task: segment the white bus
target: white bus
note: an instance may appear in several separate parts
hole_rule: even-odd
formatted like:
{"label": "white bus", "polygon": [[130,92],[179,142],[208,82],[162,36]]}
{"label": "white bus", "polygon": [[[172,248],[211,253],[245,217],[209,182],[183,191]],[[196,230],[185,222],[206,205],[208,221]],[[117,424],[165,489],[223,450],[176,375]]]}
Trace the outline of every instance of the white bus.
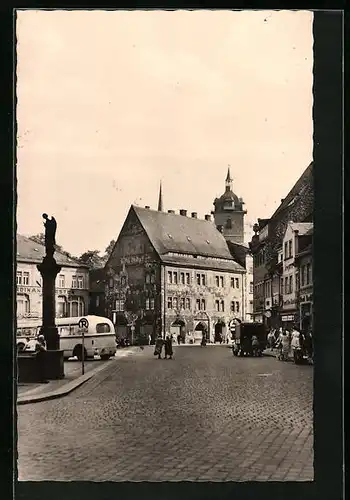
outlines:
{"label": "white bus", "polygon": [[[60,349],[64,351],[64,356],[66,359],[76,356],[81,361],[83,350],[82,341],[82,336],[84,333],[84,358],[88,359],[97,354],[102,360],[106,360],[115,355],[117,349],[115,332],[113,323],[107,318],[98,316],[88,315],[80,317],[58,318],[55,321],[60,338]],[[32,339],[36,337],[39,333],[42,323],[41,319],[24,319],[17,321],[17,335],[16,341],[18,350],[22,350],[25,346],[26,342],[26,338]],[[87,320],[88,327],[79,326],[80,320]]]}

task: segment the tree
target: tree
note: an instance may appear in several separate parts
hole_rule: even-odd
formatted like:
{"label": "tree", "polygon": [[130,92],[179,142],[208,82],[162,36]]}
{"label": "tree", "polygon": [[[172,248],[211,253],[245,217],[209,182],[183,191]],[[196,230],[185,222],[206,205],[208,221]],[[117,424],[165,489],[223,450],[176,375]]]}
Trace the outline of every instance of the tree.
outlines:
{"label": "tree", "polygon": [[45,245],[45,237],[44,233],[40,233],[36,235],[34,235],[29,237],[29,239],[39,244],[44,245]]}
{"label": "tree", "polygon": [[115,244],[116,243],[114,239],[112,239],[108,245],[105,250],[105,253],[103,257],[104,260],[107,261],[111,254]]}
{"label": "tree", "polygon": [[[36,235],[30,236],[29,239],[37,243],[45,246],[45,234],[43,233],[39,233]],[[69,253],[69,252],[64,251],[61,245],[56,244],[55,247],[56,251],[63,253],[69,256],[71,256]]]}
{"label": "tree", "polygon": [[101,251],[97,250],[89,250],[85,252],[78,258],[78,261],[82,263],[83,264],[87,265],[91,268],[94,269],[98,268],[103,267],[104,263],[103,258],[99,255]]}

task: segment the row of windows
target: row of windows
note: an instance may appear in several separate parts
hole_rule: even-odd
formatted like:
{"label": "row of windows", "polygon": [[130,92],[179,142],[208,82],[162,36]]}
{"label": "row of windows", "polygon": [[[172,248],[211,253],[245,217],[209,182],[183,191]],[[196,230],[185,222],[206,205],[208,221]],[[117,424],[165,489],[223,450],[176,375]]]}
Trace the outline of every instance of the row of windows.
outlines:
{"label": "row of windows", "polygon": [[[67,301],[66,297],[59,296],[57,299],[56,317],[74,317],[81,316],[85,314],[85,302],[83,298],[78,296],[71,300]],[[17,315],[21,316],[31,313],[31,308],[30,299],[28,295],[23,294],[19,294],[17,297]]]}
{"label": "row of windows", "polygon": [[[168,284],[190,284],[190,273],[168,271]],[[207,279],[205,274],[197,273],[196,276],[196,281],[197,285],[204,286],[207,284]],[[215,276],[215,283],[217,287],[224,287],[225,283],[224,276]],[[240,284],[238,278],[231,277],[231,288],[239,288]]]}
{"label": "row of windows", "polygon": [[[17,271],[17,275],[16,280],[17,285],[29,285],[30,277],[30,273],[25,271]],[[71,288],[80,289],[85,289],[85,283],[84,276],[79,275],[72,276]],[[61,274],[57,277],[58,283],[58,288],[66,288],[66,282],[65,275]],[[38,281],[41,287],[41,279],[39,277]]]}
{"label": "row of windows", "polygon": [[[115,311],[120,312],[124,312],[125,310],[125,301],[122,299],[117,299],[115,302]],[[155,308],[155,299],[153,298],[146,298],[145,301],[145,310],[154,310]]]}
{"label": "row of windows", "polygon": [[17,277],[16,279],[17,285],[29,285],[29,272],[17,271]]}
{"label": "row of windows", "polygon": [[[168,283],[171,284],[178,284],[178,276],[178,272],[176,272],[168,271]],[[182,284],[190,284],[190,273],[188,273],[180,272],[180,280],[179,282]]]}
{"label": "row of windows", "polygon": [[[167,305],[168,309],[177,309],[177,308],[190,310],[191,308],[191,298],[182,298],[178,299],[177,297],[168,297]],[[201,310],[206,311],[206,299],[196,299],[196,310]],[[216,311],[221,312],[225,311],[225,300],[215,300],[215,307]],[[237,301],[231,301],[230,308],[232,312],[240,312],[240,303]]]}
{"label": "row of windows", "polygon": [[[167,301],[167,305],[168,309],[178,309],[178,305],[181,309],[191,309],[191,299],[189,298],[180,298],[180,300],[179,301],[177,297],[168,297]],[[205,302],[203,299],[204,305],[204,311],[205,309]]]}

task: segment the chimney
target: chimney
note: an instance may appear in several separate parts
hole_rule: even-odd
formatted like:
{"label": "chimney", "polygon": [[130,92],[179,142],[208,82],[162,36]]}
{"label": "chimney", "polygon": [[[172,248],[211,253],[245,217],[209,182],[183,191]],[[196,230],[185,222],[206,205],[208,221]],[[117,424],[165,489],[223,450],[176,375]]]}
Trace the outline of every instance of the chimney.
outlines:
{"label": "chimney", "polygon": [[211,215],[210,214],[206,214],[205,216],[205,220],[207,221],[211,221]]}
{"label": "chimney", "polygon": [[218,225],[217,228],[220,233],[223,233],[223,225]]}
{"label": "chimney", "polygon": [[150,206],[145,206],[145,209],[150,209]]}
{"label": "chimney", "polygon": [[180,209],[179,213],[181,214],[179,215],[186,216],[187,214],[187,210],[181,209]]}
{"label": "chimney", "polygon": [[197,212],[192,212],[191,215],[192,218],[197,218]]}
{"label": "chimney", "polygon": [[171,214],[175,214],[175,211],[173,210],[168,210],[168,213]]}

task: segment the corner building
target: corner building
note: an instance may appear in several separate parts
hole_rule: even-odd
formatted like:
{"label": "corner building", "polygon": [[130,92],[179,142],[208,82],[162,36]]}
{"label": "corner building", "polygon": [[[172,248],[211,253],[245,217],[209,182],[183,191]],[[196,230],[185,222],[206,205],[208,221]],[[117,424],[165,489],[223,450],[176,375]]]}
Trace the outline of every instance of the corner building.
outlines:
{"label": "corner building", "polygon": [[[16,284],[17,320],[23,320],[31,318],[36,319],[42,318],[42,278],[36,266],[42,262],[46,252],[44,246],[28,238],[21,235],[17,235],[16,278]],[[81,316],[87,314],[89,302],[89,271],[88,266],[84,265],[60,252],[55,252],[54,256],[57,262],[62,268],[56,279],[55,288],[56,306],[56,317]]]}
{"label": "corner building", "polygon": [[105,268],[107,278],[106,289],[106,301],[107,313],[113,320],[116,326],[117,335],[125,336],[132,327],[134,339],[143,339],[150,334],[153,338],[160,333],[164,335],[170,331],[175,336],[180,334],[184,342],[199,342],[204,332],[208,340],[218,340],[220,334],[224,339],[229,330],[229,321],[235,317],[242,319],[245,313],[245,291],[243,278],[246,272],[244,268],[233,259],[224,237],[210,220],[200,220],[194,212],[189,218],[186,211],[181,209],[179,215],[172,211],[152,210],[148,207],[143,208],[132,205],[127,216],[115,246]]}

